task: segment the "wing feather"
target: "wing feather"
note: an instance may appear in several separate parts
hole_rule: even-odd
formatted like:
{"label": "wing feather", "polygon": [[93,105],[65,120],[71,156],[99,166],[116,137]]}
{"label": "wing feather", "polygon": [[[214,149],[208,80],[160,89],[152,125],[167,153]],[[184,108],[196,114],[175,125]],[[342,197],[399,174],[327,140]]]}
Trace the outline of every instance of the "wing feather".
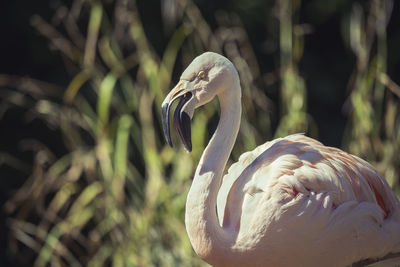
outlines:
{"label": "wing feather", "polygon": [[[244,211],[248,202],[253,205],[248,208],[255,209],[254,204],[259,202],[254,198],[264,197],[272,197],[273,193],[279,194],[283,201],[289,201],[299,193],[316,192],[330,192],[333,198],[333,205],[337,206],[347,201],[370,202],[378,205],[385,213],[385,218],[398,206],[398,200],[382,175],[371,165],[362,159],[336,148],[328,147],[313,139],[300,134],[295,134],[266,143],[249,152],[244,153],[237,162],[232,165],[225,176],[218,196],[217,207],[219,217],[221,224],[225,221],[236,221],[237,225],[241,217],[237,208],[240,202]],[[251,219],[247,211],[246,220]]]}

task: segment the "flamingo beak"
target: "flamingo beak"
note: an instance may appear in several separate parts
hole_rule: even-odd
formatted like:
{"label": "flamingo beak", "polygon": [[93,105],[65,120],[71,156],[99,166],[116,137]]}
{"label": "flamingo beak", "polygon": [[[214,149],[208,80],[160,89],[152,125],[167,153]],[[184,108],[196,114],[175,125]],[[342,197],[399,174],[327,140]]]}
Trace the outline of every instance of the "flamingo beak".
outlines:
{"label": "flamingo beak", "polygon": [[192,106],[193,94],[189,91],[182,88],[184,84],[179,82],[178,84],[167,96],[163,102],[162,107],[162,124],[165,138],[167,143],[172,147],[172,142],[170,132],[169,115],[172,104],[177,100],[179,100],[178,104],[174,112],[173,121],[176,130],[185,148],[188,152],[192,152],[191,133],[191,117],[193,113]]}

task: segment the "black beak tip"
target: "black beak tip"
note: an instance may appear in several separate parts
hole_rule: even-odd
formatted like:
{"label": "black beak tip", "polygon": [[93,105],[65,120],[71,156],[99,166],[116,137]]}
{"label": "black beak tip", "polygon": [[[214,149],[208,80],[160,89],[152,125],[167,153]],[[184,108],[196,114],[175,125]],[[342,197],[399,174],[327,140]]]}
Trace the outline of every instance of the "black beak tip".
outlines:
{"label": "black beak tip", "polygon": [[180,130],[183,144],[184,144],[185,149],[189,152],[193,151],[192,150],[191,135],[191,120],[189,116],[186,112],[181,112],[180,115],[180,121],[179,119],[180,125]]}
{"label": "black beak tip", "polygon": [[170,133],[169,116],[169,111],[170,107],[169,103],[166,103],[162,104],[162,125],[164,134],[166,141],[169,146],[173,147],[173,145],[171,139]]}
{"label": "black beak tip", "polygon": [[185,144],[185,150],[186,148],[187,152],[192,152],[192,146],[190,143],[187,147]]}

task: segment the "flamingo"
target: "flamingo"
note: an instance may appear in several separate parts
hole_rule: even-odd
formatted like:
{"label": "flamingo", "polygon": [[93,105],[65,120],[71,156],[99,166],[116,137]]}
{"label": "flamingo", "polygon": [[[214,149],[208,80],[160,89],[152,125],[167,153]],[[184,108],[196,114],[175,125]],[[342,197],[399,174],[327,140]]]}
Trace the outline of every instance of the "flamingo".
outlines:
{"label": "flamingo", "polygon": [[347,266],[364,259],[374,259],[400,251],[400,210],[399,201],[382,175],[366,161],[336,148],[328,147],[313,139],[301,134],[296,134],[266,142],[249,152],[242,154],[223,177],[224,170],[238,133],[241,116],[241,89],[239,75],[232,62],[223,56],[212,52],[207,52],[195,58],[182,74],[178,83],[166,97],[162,104],[162,124],[167,143],[171,146],[169,116],[171,104],[179,100],[173,116],[175,128],[186,150],[192,151],[190,123],[195,109],[218,97],[221,111],[218,125],[199,162],[187,198],[185,214],[185,225],[191,243],[196,253],[204,260],[213,266]]}

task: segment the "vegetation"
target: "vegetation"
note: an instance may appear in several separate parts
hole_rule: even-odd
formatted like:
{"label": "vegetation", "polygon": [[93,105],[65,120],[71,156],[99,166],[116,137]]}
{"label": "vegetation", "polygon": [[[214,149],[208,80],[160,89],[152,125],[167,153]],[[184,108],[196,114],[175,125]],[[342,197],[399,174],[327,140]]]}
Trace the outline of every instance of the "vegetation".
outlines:
{"label": "vegetation", "polygon": [[[2,115],[18,110],[24,113],[28,122],[39,121],[60,136],[57,152],[44,140],[39,141],[28,136],[20,141],[20,149],[33,151],[33,160],[26,162],[16,156],[12,150],[2,150],[2,164],[25,173],[26,181],[4,204],[9,230],[8,251],[15,260],[19,253],[27,256],[18,263],[39,266],[90,266],[198,266],[205,265],[193,252],[184,228],[184,212],[186,196],[196,164],[217,122],[219,109],[216,100],[195,114],[192,124],[193,153],[187,154],[179,144],[173,150],[164,143],[161,127],[160,108],[162,100],[177,80],[177,74],[198,54],[210,50],[225,54],[238,69],[242,81],[244,114],[238,139],[231,157],[233,162],[241,154],[271,138],[301,131],[318,138],[319,125],[309,112],[307,80],[302,74],[301,63],[308,51],[305,35],[312,35],[313,25],[301,23],[301,15],[304,10],[300,0],[264,1],[271,11],[264,24],[272,25],[270,42],[276,45],[271,65],[261,65],[243,22],[243,18],[228,10],[217,11],[214,22],[204,17],[198,6],[190,0],[169,0],[162,3],[162,17],[168,42],[162,50],[156,49],[147,34],[140,10],[135,0],[98,1],[76,0],[69,4],[59,6],[51,23],[36,15],[31,18],[32,27],[48,40],[51,47],[59,53],[68,67],[71,78],[66,87],[30,78],[0,74]],[[347,84],[347,100],[341,103],[347,119],[341,148],[370,161],[387,179],[393,188],[399,190],[400,160],[400,87],[391,79],[387,68],[388,54],[386,29],[391,17],[393,1],[371,0],[370,1],[347,3],[350,11],[343,19],[343,41],[354,58],[353,70]]]}

